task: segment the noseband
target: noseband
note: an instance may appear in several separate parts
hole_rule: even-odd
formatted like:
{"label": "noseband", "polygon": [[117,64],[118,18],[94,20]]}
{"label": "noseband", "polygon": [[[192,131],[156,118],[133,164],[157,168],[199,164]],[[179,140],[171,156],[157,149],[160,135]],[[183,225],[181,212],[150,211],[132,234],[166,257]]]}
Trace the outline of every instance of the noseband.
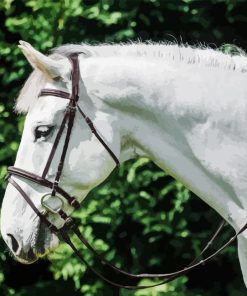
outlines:
{"label": "noseband", "polygon": [[[191,270],[209,261],[217,255],[230,244],[247,228],[247,224],[234,235],[231,239],[215,252],[204,259],[200,260],[201,257],[209,247],[213,243],[226,222],[221,222],[215,233],[200,254],[188,265],[184,268],[175,272],[169,273],[151,274],[147,273],[139,274],[133,274],[125,271],[113,265],[98,253],[89,243],[82,234],[72,218],[67,215],[63,210],[64,200],[74,209],[78,209],[80,205],[76,199],[60,187],[59,184],[74,122],[75,116],[77,111],[81,114],[91,131],[97,138],[107,151],[118,167],[119,160],[103,139],[98,133],[92,121],[82,110],[78,104],[79,96],[79,80],[80,74],[78,58],[78,52],[68,57],[72,65],[71,79],[72,81],[72,94],[63,91],[51,89],[42,89],[38,97],[49,96],[53,96],[65,99],[69,101],[67,105],[66,110],[43,172],[41,176],[35,174],[31,172],[12,166],[8,167],[8,173],[6,180],[13,185],[37,215],[40,219],[42,223],[46,224],[50,231],[62,237],[65,242],[69,245],[81,261],[98,276],[107,283],[119,288],[134,289],[141,289],[153,287],[166,283],[188,273]],[[79,252],[67,233],[70,229],[95,257],[105,265],[109,267],[114,271],[128,278],[136,279],[149,278],[158,278],[162,280],[160,283],[146,286],[125,285],[113,281],[103,275],[88,263]],[[12,175],[20,177],[50,189],[50,193],[44,195],[41,199],[41,204],[42,208],[38,209],[33,202],[16,181],[11,177]],[[50,167],[63,133],[66,128],[67,128],[64,144],[54,181],[49,181],[46,177]],[[46,218],[48,212],[59,216],[64,221],[64,225],[59,229]]]}

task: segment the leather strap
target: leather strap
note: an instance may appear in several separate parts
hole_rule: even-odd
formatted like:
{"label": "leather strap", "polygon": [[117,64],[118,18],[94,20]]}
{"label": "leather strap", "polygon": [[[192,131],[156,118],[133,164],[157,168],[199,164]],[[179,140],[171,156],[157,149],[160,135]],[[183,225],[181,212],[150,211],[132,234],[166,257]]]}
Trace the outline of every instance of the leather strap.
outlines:
{"label": "leather strap", "polygon": [[92,133],[96,136],[99,141],[104,147],[113,159],[115,161],[116,165],[117,166],[121,165],[120,164],[118,159],[114,153],[105,142],[99,134],[96,129],[93,123],[89,117],[84,113],[78,104],[76,105],[78,110],[83,117],[85,121],[91,130]]}
{"label": "leather strap", "polygon": [[203,264],[207,258],[201,261],[198,261],[200,258],[208,248],[209,246],[213,244],[213,242],[218,235],[222,228],[225,224],[225,221],[222,221],[219,228],[217,228],[216,232],[203,250],[198,257],[193,260],[189,265],[182,269],[174,272],[172,273],[161,273],[151,274],[149,273],[135,274],[127,272],[113,265],[98,253],[90,244],[80,231],[76,224],[74,223],[71,228],[73,232],[92,254],[97,258],[105,265],[106,265],[115,271],[120,273],[131,278],[139,279],[144,278],[161,278],[168,279],[175,276],[179,276],[183,275],[184,270],[186,273],[190,270],[199,265]]}
{"label": "leather strap", "polygon": [[55,196],[60,179],[62,172],[66,155],[70,139],[71,133],[73,126],[75,115],[75,109],[72,109],[74,102],[71,100],[69,105],[66,111],[69,115],[68,116],[68,124],[66,136],[62,152],[58,166],[57,171],[54,182],[53,183],[52,194],[50,195]]}
{"label": "leather strap", "polygon": [[144,286],[126,285],[118,283],[109,279],[104,276],[99,272],[84,259],[84,258],[74,245],[67,234],[63,229],[60,233],[63,239],[71,248],[77,256],[87,267],[89,269],[101,279],[105,282],[113,286],[120,288],[128,289],[133,290],[144,289],[158,286],[166,283],[174,279],[174,278],[169,279],[164,281],[157,284],[150,285]]}
{"label": "leather strap", "polygon": [[[157,286],[162,285],[188,273],[190,271],[206,263],[214,258],[227,247],[231,243],[236,240],[237,236],[243,232],[247,228],[247,224],[237,233],[225,244],[215,252],[210,255],[204,259],[198,262],[195,262],[196,259],[183,269],[177,271],[172,273],[160,274],[137,274],[135,275],[124,271],[112,265],[96,252],[88,242],[81,234],[78,227],[74,224],[72,224],[72,230],[77,236],[84,245],[94,254],[96,258],[100,259],[102,263],[112,268],[113,270],[125,275],[128,277],[137,279],[144,278],[156,278],[165,279],[161,282],[156,284],[144,286],[139,286],[125,285],[114,282],[105,277],[86,262],[75,246],[69,238],[67,234],[63,229],[60,233],[67,244],[69,244],[73,251],[86,266],[104,281],[114,286],[127,289],[143,289]],[[218,235],[220,231],[225,224],[224,220],[220,225],[216,232],[201,253],[200,256],[204,253],[213,242]]]}
{"label": "leather strap", "polygon": [[70,99],[70,93],[65,92],[60,90],[50,89],[44,89],[39,93],[38,97],[45,96],[53,96],[66,99]]}
{"label": "leather strap", "polygon": [[71,62],[72,66],[71,78],[72,82],[72,90],[71,99],[75,101],[75,104],[79,99],[79,87],[80,71],[78,57],[78,53],[74,53],[74,54],[69,55],[69,57],[68,57]]}
{"label": "leather strap", "polygon": [[[35,174],[13,166],[9,166],[11,167],[8,167],[8,174],[10,174],[6,177],[6,181],[8,181],[10,176],[12,175],[12,174],[23,178],[38,184],[45,187],[52,189],[53,187],[53,182],[50,181]],[[78,201],[72,196],[71,196],[65,191],[60,187],[58,185],[57,190],[57,192],[67,200],[70,205],[76,209],[80,209],[80,205]]]}
{"label": "leather strap", "polygon": [[47,174],[51,164],[52,160],[54,156],[60,140],[65,127],[65,125],[68,119],[69,113],[67,112],[66,111],[64,116],[58,132],[56,136],[55,140],[50,153],[47,161],[43,172],[42,174],[42,178],[45,178]]}

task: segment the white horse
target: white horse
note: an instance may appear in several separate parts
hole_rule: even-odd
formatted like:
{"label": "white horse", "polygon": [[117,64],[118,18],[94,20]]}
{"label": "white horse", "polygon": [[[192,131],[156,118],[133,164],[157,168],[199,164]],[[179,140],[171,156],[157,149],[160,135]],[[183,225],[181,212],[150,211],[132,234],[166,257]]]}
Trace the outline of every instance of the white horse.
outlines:
{"label": "white horse", "polygon": [[[34,70],[22,90],[16,104],[16,111],[27,113],[23,134],[15,164],[16,166],[40,175],[45,165],[66,105],[66,100],[50,96],[38,100],[38,93],[42,87],[71,92],[71,83],[70,79],[71,65],[66,56],[74,52],[84,52],[79,56],[80,70],[80,98],[79,102],[107,143],[122,163],[128,159],[143,156],[148,157],[161,168],[185,185],[213,208],[238,231],[247,221],[247,59],[243,54],[233,57],[211,49],[199,49],[175,45],[149,44],[105,45],[100,46],[78,45],[67,45],[57,48],[51,56],[46,56],[36,50],[28,43],[21,41],[19,46]],[[1,232],[4,239],[18,261],[28,264],[52,251],[59,243],[57,236],[40,224],[40,220],[12,185],[8,185],[3,202],[1,214]],[[90,190],[107,178],[115,166],[114,161],[88,128],[84,121],[77,114],[73,130],[60,185],[81,202]],[[12,176],[32,200],[37,208],[41,209],[40,199],[47,189],[17,176]],[[247,286],[247,231],[238,236],[238,252],[244,279]],[[48,173],[48,179],[53,179],[63,144],[60,143],[57,153]],[[62,226],[61,221],[54,214],[49,214],[49,220],[58,227]],[[68,215],[72,209],[65,206],[64,210]]]}

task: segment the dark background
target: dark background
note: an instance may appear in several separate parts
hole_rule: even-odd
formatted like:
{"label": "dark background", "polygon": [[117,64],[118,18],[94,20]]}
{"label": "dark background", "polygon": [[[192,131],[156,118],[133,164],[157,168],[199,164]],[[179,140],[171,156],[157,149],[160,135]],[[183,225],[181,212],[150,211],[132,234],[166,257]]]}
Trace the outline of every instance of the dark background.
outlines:
{"label": "dark background", "polygon": [[[117,1],[111,0],[99,1],[73,0],[69,1],[35,0],[26,1],[22,0],[14,1],[2,0],[0,4],[0,79],[1,83],[0,94],[0,146],[0,178],[4,176],[8,165],[13,164],[23,126],[23,116],[18,116],[12,111],[16,97],[31,69],[17,46],[19,39],[27,41],[41,51],[48,53],[50,48],[66,43],[88,42],[93,44],[103,42],[154,41],[164,41],[188,44],[195,46],[217,48],[233,54],[238,47],[246,50],[247,1],[197,1],[193,0],[175,1],[156,0],[150,1]],[[181,185],[145,159],[128,162],[112,174],[105,183],[90,194],[80,212],[75,213],[75,217],[82,226],[82,230],[91,243],[110,260],[133,272],[169,272],[188,264],[206,243],[220,221],[220,217],[211,209]],[[119,291],[103,283],[87,270],[64,244],[47,260],[43,260],[30,266],[25,266],[15,262],[9,255],[3,240],[0,240],[0,295],[97,295],[176,296],[241,296],[246,295],[236,251],[236,245],[231,246],[212,262],[192,272],[187,276],[161,287],[142,291]],[[230,237],[234,233],[229,227],[225,227],[224,232],[213,250]],[[93,265],[101,270],[100,265],[80,246],[84,255]],[[5,185],[1,183],[0,201],[4,194]],[[111,278],[118,278],[106,271]],[[141,283],[148,284],[149,280]]]}

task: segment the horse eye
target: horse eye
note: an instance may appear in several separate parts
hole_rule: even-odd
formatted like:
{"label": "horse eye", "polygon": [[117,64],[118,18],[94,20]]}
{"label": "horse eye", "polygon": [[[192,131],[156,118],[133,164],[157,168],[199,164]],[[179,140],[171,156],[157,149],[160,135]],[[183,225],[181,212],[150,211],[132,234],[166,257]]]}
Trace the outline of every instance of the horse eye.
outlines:
{"label": "horse eye", "polygon": [[49,136],[50,136],[52,131],[54,127],[52,126],[38,126],[37,128],[36,126],[35,133],[35,141],[43,141],[47,139],[48,137]]}

